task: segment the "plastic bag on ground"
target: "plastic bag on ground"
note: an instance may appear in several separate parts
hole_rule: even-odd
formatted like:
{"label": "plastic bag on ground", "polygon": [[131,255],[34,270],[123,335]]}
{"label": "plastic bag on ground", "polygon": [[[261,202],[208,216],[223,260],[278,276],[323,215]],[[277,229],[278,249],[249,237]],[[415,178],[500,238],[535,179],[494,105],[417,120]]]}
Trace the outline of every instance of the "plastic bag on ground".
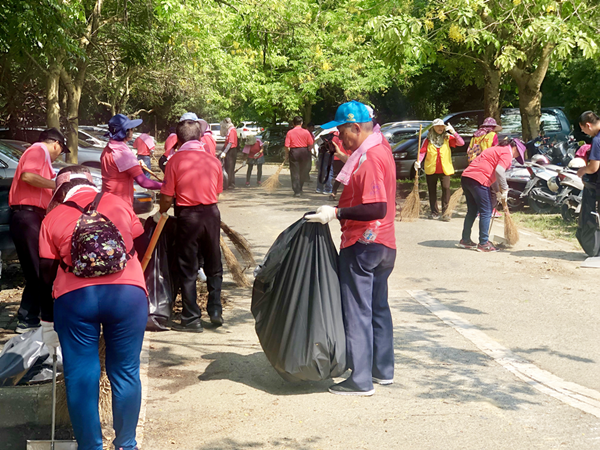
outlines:
{"label": "plastic bag on ground", "polygon": [[[42,328],[40,328],[12,337],[5,345],[0,353],[0,387],[22,385],[33,383],[38,383],[52,380],[52,360],[48,349],[42,340]],[[59,346],[57,351],[58,371],[62,372],[62,357]]]}
{"label": "plastic bag on ground", "polygon": [[253,289],[251,310],[256,322],[255,328],[265,354],[278,373],[287,381],[318,381],[341,375],[346,369],[346,347],[337,262],[338,255],[330,234],[329,226],[316,223],[309,223],[302,218],[281,233],[266,255],[264,262],[257,270]]}
{"label": "plastic bag on ground", "polygon": [[[170,317],[177,291],[178,283],[175,246],[176,219],[170,216],[164,227],[154,250],[150,261],[144,272],[149,302],[149,314],[146,331],[167,331],[168,329],[166,325]],[[143,226],[148,239],[152,237],[156,224],[153,220],[149,218]]]}

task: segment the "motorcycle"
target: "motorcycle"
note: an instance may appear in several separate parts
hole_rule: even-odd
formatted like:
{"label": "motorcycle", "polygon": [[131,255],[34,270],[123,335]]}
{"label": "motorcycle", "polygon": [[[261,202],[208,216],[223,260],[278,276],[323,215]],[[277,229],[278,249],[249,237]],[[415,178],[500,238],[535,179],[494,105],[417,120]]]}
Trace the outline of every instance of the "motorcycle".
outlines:
{"label": "motorcycle", "polygon": [[541,137],[536,138],[525,144],[531,156],[532,161],[539,155],[541,155],[547,163],[567,167],[570,162],[575,158],[575,154],[579,147],[579,144],[573,136],[568,136],[566,140],[551,141],[547,138]]}
{"label": "motorcycle", "polygon": [[[560,184],[570,186],[572,190],[566,197],[563,203],[562,203],[560,211],[564,221],[568,223],[571,223],[577,220],[581,212],[582,196],[584,184],[583,180],[576,176],[577,180],[573,183],[571,179],[567,179],[563,174],[559,174],[558,176]],[[586,162],[582,158],[576,157],[569,163],[569,168],[575,170],[585,166]]]}

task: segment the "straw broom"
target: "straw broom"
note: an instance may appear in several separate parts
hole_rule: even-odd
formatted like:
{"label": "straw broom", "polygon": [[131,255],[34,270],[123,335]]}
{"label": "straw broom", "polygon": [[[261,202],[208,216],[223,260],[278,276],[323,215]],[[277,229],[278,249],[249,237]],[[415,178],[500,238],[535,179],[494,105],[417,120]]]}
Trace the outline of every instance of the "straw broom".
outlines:
{"label": "straw broom", "polygon": [[504,237],[509,245],[514,246],[519,240],[519,235],[517,226],[514,223],[510,214],[506,200],[502,200],[502,203],[504,215]]}
{"label": "straw broom", "polygon": [[243,258],[245,262],[247,267],[255,267],[256,263],[254,259],[252,254],[250,245],[248,241],[239,233],[232,229],[221,220],[220,226],[230,240]]}
{"label": "straw broom", "polygon": [[220,238],[220,246],[227,265],[236,284],[241,287],[249,287],[252,285],[244,274],[242,268],[233,253],[229,248],[225,242],[222,236]]}
{"label": "straw broom", "polygon": [[451,218],[463,195],[463,190],[460,186],[452,195],[449,200],[448,206],[447,206],[446,210],[442,216],[443,219],[449,219]]}
{"label": "straw broom", "polygon": [[281,172],[284,166],[288,162],[287,156],[282,163],[278,168],[275,173],[271,176],[262,184],[262,188],[267,192],[272,193],[276,191],[281,185],[279,178]]}
{"label": "straw broom", "polygon": [[[420,214],[420,208],[419,183],[419,171],[415,169],[415,175],[414,184],[413,188],[411,192],[407,197],[404,203],[401,214],[400,219],[410,222],[414,221],[418,219]],[[421,146],[422,130],[422,124],[419,131],[417,158],[419,154]]]}

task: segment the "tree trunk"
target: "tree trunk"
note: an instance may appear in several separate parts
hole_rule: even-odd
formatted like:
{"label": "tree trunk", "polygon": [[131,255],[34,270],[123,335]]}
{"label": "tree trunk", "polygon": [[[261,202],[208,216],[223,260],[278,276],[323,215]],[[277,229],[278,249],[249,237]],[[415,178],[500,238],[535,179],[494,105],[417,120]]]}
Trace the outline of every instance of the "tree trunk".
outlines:
{"label": "tree trunk", "polygon": [[308,101],[307,101],[304,106],[304,116],[303,118],[304,124],[308,125],[312,120],[312,105],[313,104]]}
{"label": "tree trunk", "polygon": [[501,77],[501,71],[489,65],[484,67],[484,114],[485,118],[492,117],[500,124],[501,122],[500,91]]}
{"label": "tree trunk", "polygon": [[62,80],[67,92],[67,132],[66,130],[67,144],[71,154],[66,154],[66,159],[67,163],[78,164],[78,115],[82,89],[85,76],[86,66],[85,62],[80,65],[75,81],[73,80],[63,67],[61,71],[61,80]]}
{"label": "tree trunk", "polygon": [[59,95],[60,73],[61,69],[59,64],[57,61],[53,61],[50,65],[48,73],[46,98],[47,102],[47,116],[46,120],[47,128],[55,128],[60,129],[60,102]]}
{"label": "tree trunk", "polygon": [[537,92],[530,89],[526,86],[519,86],[519,104],[522,127],[522,139],[526,142],[538,136],[540,128],[541,104],[542,93],[538,90]]}

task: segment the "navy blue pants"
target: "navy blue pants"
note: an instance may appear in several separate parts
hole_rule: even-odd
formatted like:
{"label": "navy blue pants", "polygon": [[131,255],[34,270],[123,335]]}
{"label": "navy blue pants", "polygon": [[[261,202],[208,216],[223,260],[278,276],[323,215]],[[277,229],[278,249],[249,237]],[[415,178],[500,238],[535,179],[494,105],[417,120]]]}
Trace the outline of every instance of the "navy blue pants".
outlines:
{"label": "navy blue pants", "polygon": [[100,365],[98,349],[101,326],[106,344],[106,371],[111,384],[112,396],[113,421],[116,437],[113,443],[116,449],[131,450],[136,447],[135,433],[140,410],[142,390],[139,374],[141,349],[148,315],[148,303],[144,289],[129,285],[96,285],[75,290],[57,298],[54,304],[55,330],[58,334],[63,354],[68,409],[79,450],[102,450],[102,435],[98,409],[99,393]]}
{"label": "navy blue pants", "polygon": [[348,367],[353,370],[350,379],[362,390],[369,390],[373,388],[372,377],[383,379],[393,379],[394,370],[393,325],[388,300],[388,278],[394,267],[396,251],[381,244],[365,244],[357,243],[340,251],[339,262],[339,270],[348,363]]}
{"label": "navy blue pants", "polygon": [[489,239],[489,230],[493,207],[491,192],[491,188],[484,186],[476,180],[466,177],[462,177],[461,184],[466,198],[467,206],[467,212],[463,227],[462,240],[467,241],[471,240],[471,232],[473,225],[478,213],[479,213],[479,245],[485,245]]}
{"label": "navy blue pants", "polygon": [[[147,168],[150,169],[151,169],[151,157],[147,155],[138,155],[137,158],[138,160],[143,161]],[[149,173],[143,170],[143,172],[147,178],[151,179],[149,178],[151,177]]]}

